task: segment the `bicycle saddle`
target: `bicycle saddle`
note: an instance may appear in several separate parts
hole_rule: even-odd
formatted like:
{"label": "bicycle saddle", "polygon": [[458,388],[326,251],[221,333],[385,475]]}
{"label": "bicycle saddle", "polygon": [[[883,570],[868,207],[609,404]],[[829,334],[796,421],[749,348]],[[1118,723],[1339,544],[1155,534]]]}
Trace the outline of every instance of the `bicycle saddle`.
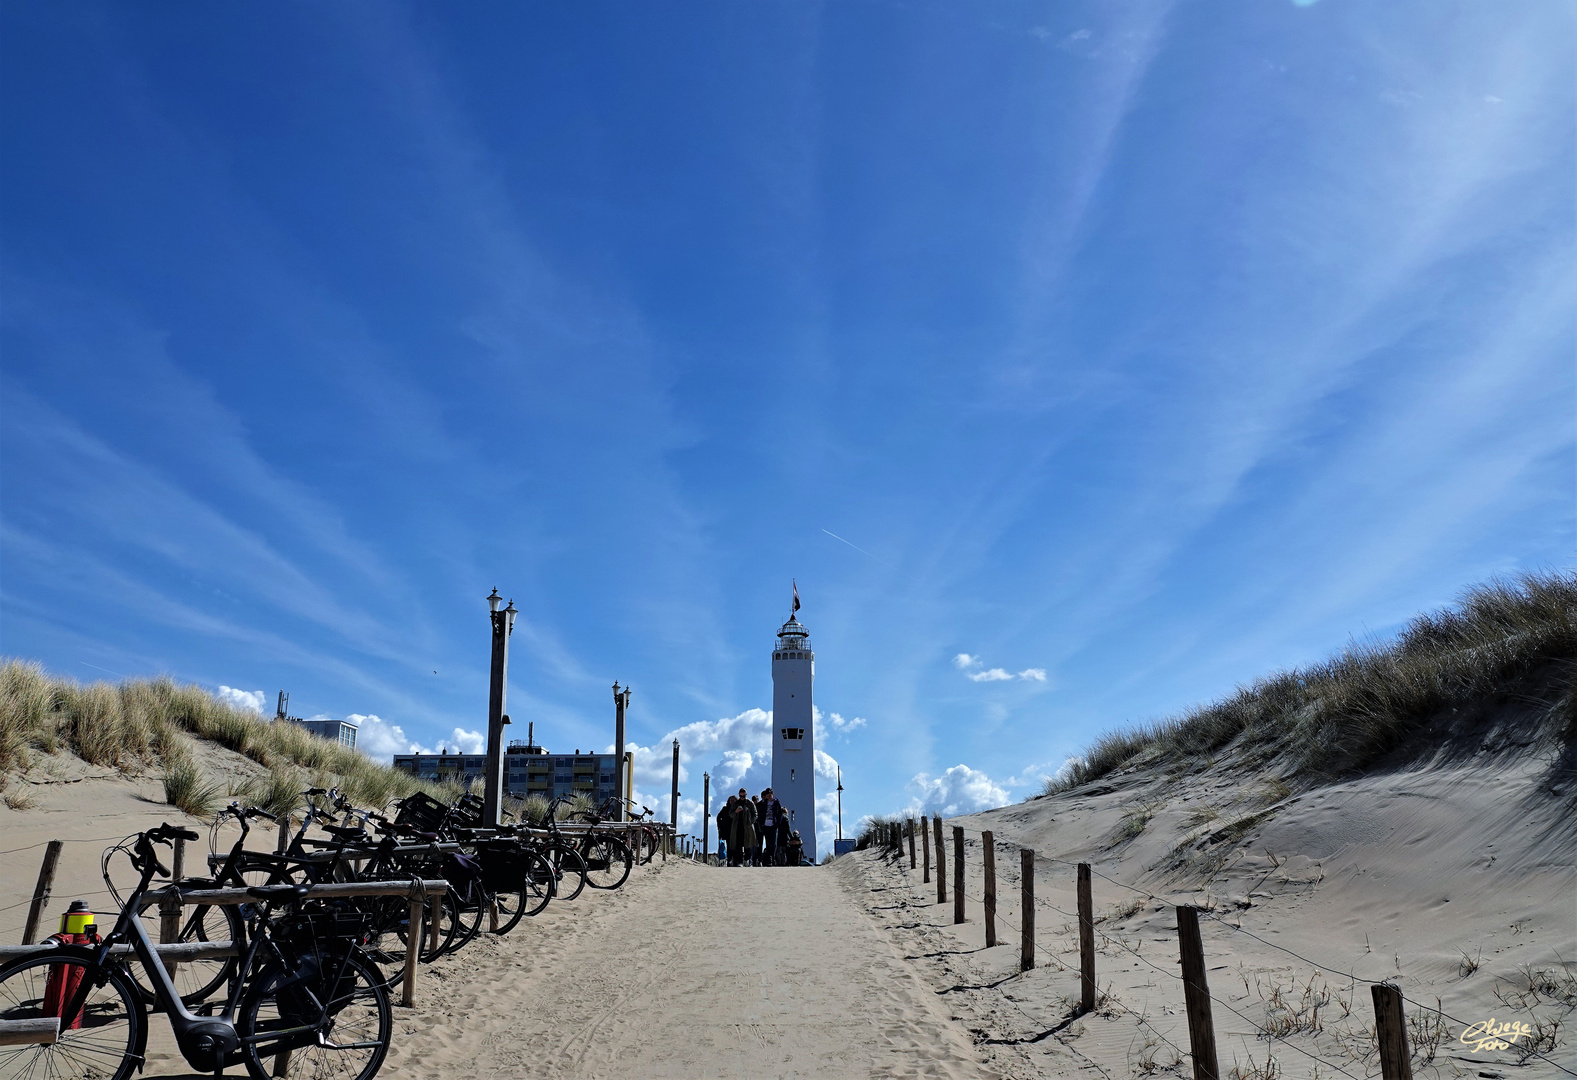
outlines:
{"label": "bicycle saddle", "polygon": [[248,887],[247,891],[248,895],[256,899],[271,902],[305,898],[311,886],[307,884],[281,884],[276,885]]}
{"label": "bicycle saddle", "polygon": [[364,830],[355,826],[341,826],[330,824],[319,825],[323,830],[331,835],[342,838],[360,837],[365,836]]}

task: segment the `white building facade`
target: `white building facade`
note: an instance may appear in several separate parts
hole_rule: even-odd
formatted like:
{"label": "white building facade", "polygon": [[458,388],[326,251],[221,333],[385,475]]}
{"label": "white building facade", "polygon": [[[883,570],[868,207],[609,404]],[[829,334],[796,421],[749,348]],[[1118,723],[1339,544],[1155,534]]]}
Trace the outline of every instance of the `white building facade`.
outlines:
{"label": "white building facade", "polygon": [[806,628],[793,615],[778,633],[772,661],[774,730],[772,753],[772,789],[790,816],[791,828],[799,832],[806,857],[814,864],[817,859],[815,793],[815,738],[813,712],[814,657]]}

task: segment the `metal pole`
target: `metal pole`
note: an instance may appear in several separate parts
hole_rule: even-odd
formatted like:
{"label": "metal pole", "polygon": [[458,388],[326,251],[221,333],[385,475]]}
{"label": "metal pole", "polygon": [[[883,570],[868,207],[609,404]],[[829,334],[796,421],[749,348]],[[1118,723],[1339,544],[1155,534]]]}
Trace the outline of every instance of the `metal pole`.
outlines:
{"label": "metal pole", "polygon": [[710,834],[710,823],[711,819],[709,795],[710,779],[709,773],[703,773],[703,811],[702,860],[709,858]]}
{"label": "metal pole", "polygon": [[677,828],[677,812],[679,796],[680,744],[676,738],[672,744],[672,771],[671,794],[670,821],[676,832]]}
{"label": "metal pole", "polygon": [[508,638],[512,632],[515,610],[511,600],[508,609],[498,610],[498,595],[495,588],[489,598],[492,646],[489,702],[487,755],[484,782],[483,823],[497,828],[501,821],[504,758],[503,735],[507,676]]}
{"label": "metal pole", "polygon": [[614,682],[613,690],[616,713],[615,722],[615,742],[616,766],[615,789],[621,794],[615,820],[622,821],[627,819],[627,806],[623,801],[625,794],[626,711],[629,703],[629,689],[621,690],[619,682]]}
{"label": "metal pole", "polygon": [[843,839],[841,821],[841,794],[843,790],[843,786],[841,783],[841,764],[837,769],[837,839]]}

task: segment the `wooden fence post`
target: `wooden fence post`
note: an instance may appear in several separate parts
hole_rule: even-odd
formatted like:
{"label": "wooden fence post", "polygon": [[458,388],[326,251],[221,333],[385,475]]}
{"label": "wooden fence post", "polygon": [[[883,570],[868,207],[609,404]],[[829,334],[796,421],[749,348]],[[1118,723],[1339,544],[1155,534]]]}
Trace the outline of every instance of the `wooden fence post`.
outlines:
{"label": "wooden fence post", "polygon": [[[179,893],[173,886],[160,902],[160,931],[159,942],[165,944],[175,944],[179,942],[182,911],[182,905]],[[177,963],[172,960],[164,960],[164,965],[169,974],[173,977],[177,969]]]}
{"label": "wooden fence post", "polygon": [[947,902],[946,871],[946,859],[944,846],[942,818],[936,815],[933,819],[933,826],[936,854],[937,903],[941,904]]}
{"label": "wooden fence post", "polygon": [[172,884],[177,883],[184,877],[184,853],[186,841],[182,838],[173,839],[172,869],[171,878]]}
{"label": "wooden fence post", "polygon": [[1188,906],[1176,907],[1182,973],[1195,1080],[1220,1080],[1208,984],[1196,909]]}
{"label": "wooden fence post", "polygon": [[423,919],[426,908],[425,899],[419,895],[412,895],[409,902],[408,914],[407,943],[401,1004],[407,1007],[413,1006],[418,961],[422,938],[425,931]]}
{"label": "wooden fence post", "polygon": [[31,945],[36,943],[42,913],[51,895],[58,862],[63,843],[58,840],[50,840],[47,845],[27,917],[22,944]]}
{"label": "wooden fence post", "polygon": [[440,928],[443,896],[438,894],[428,897],[428,904],[429,910],[428,921],[430,937],[428,948],[436,954],[440,946]]}
{"label": "wooden fence post", "polygon": [[910,869],[913,870],[917,868],[916,852],[915,847],[915,824],[913,818],[906,819],[906,826]]}
{"label": "wooden fence post", "polygon": [[1096,1003],[1095,954],[1091,868],[1089,863],[1079,863],[1077,870],[1077,902],[1082,996],[1081,1008],[1084,1013],[1093,1012]]}
{"label": "wooden fence post", "polygon": [[1021,853],[1021,971],[1027,971],[1035,967],[1034,938],[1034,888],[1035,854],[1034,849],[1022,848]]}
{"label": "wooden fence post", "polygon": [[920,824],[923,858],[923,883],[929,883],[931,879],[930,840],[929,820],[927,816],[922,816]]}
{"label": "wooden fence post", "polygon": [[997,943],[996,928],[995,924],[997,902],[994,857],[994,834],[990,831],[984,831],[982,835],[983,893],[983,904],[985,924],[985,940],[987,948],[994,947]]}
{"label": "wooden fence post", "polygon": [[1401,991],[1393,985],[1381,983],[1371,985],[1376,1021],[1376,1033],[1383,1080],[1412,1080],[1409,1049],[1407,1041]]}
{"label": "wooden fence post", "polygon": [[953,826],[954,854],[954,923],[959,924],[965,922],[965,875],[964,854],[965,840],[963,827]]}

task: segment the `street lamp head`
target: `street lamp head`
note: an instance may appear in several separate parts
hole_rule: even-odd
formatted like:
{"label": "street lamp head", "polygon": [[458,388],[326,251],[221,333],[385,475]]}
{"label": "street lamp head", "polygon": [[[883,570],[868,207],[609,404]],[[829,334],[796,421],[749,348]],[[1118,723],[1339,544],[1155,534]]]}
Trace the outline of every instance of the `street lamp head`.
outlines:
{"label": "street lamp head", "polygon": [[487,598],[490,612],[495,613],[499,611],[501,599],[495,587]]}
{"label": "street lamp head", "polygon": [[508,632],[512,633],[513,626],[518,612],[511,599],[508,605],[503,611],[506,621],[506,627]]}

